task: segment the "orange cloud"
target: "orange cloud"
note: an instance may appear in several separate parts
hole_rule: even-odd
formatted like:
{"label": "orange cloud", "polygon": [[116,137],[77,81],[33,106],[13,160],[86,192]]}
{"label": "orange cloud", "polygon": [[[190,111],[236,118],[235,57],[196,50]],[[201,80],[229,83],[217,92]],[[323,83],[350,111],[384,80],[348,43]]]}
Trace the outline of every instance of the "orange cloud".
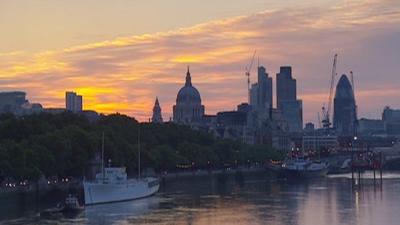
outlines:
{"label": "orange cloud", "polygon": [[[381,97],[391,103],[396,104],[392,97],[397,96],[395,92],[382,96],[378,94],[390,84],[390,80],[396,79],[397,63],[388,59],[399,57],[400,5],[397,1],[386,0],[382,1],[359,1],[323,8],[296,8],[264,11],[256,14],[209,22],[190,27],[165,32],[120,38],[67,48],[60,51],[50,51],[34,55],[24,52],[0,53],[0,88],[4,90],[21,89],[27,91],[32,101],[40,101],[47,107],[60,107],[64,105],[64,91],[75,90],[84,97],[84,108],[106,113],[119,112],[128,114],[145,121],[150,117],[155,96],[159,96],[165,119],[170,117],[176,94],[183,84],[187,65],[191,65],[193,83],[200,90],[207,113],[214,113],[220,110],[231,110],[247,99],[246,80],[244,69],[249,62],[251,54],[257,48],[259,63],[265,65],[272,78],[281,65],[292,65],[298,85],[298,95],[303,98],[305,114],[304,121],[315,120],[316,114],[327,99],[332,53],[339,52],[338,72],[353,70],[359,74],[360,84],[358,96],[362,99],[368,94]],[[256,71],[252,70],[252,82],[256,81]],[[386,77],[377,77],[375,73],[380,73],[380,68]],[[375,86],[375,92],[368,91]]]}

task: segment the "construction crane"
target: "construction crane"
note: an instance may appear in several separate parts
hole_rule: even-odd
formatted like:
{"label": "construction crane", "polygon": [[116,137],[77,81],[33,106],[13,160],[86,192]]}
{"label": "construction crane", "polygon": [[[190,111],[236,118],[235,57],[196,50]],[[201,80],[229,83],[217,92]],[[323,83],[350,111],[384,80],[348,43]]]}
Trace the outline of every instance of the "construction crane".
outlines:
{"label": "construction crane", "polygon": [[248,92],[248,102],[250,105],[250,94],[251,96],[250,89],[250,74],[254,61],[254,60],[256,53],[256,49],[253,54],[250,62],[245,68],[245,75],[247,76]]}
{"label": "construction crane", "polygon": [[324,105],[322,108],[323,118],[322,122],[323,128],[327,129],[331,127],[330,117],[332,102],[333,93],[335,77],[337,76],[336,70],[337,60],[337,54],[335,54],[334,57],[333,65],[332,70],[330,84],[330,89],[328,103],[327,110]]}

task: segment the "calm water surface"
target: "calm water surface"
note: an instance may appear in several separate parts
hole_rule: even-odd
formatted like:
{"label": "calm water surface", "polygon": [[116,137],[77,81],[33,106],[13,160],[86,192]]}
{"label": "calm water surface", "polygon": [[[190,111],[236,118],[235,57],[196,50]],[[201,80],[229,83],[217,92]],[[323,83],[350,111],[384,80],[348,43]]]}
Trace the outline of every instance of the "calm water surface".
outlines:
{"label": "calm water surface", "polygon": [[[380,225],[400,225],[400,174],[385,174],[382,189],[374,187],[372,179],[364,180],[364,185],[360,190],[353,189],[348,175],[340,176],[333,176],[328,178],[304,181],[295,181],[268,179],[262,176],[242,179],[237,179],[233,177],[195,178],[167,183],[158,194],[150,198],[133,201],[110,204],[98,205],[88,207],[79,215],[72,218],[64,218],[42,219],[33,213],[11,220],[3,220],[3,224],[191,224],[196,225],[219,224],[254,224],[333,225],[339,224]],[[371,176],[366,173],[365,178]],[[0,208],[5,211],[5,206]]]}

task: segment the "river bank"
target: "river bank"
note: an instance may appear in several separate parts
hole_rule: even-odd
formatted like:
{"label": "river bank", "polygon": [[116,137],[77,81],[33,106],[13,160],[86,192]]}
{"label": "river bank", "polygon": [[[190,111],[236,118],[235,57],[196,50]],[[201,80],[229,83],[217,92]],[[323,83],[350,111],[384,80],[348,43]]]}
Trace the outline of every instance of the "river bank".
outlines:
{"label": "river bank", "polygon": [[[83,189],[81,181],[76,180],[72,182],[51,184],[46,187],[37,189],[37,185],[28,186],[12,189],[2,189],[0,192],[0,202],[2,203],[0,207],[0,218],[14,218],[23,215],[33,215],[46,208],[51,207],[64,200],[68,193],[76,194],[81,202],[83,202]],[[161,185],[160,190],[163,190],[165,187],[177,182],[184,181],[182,182],[189,181],[194,179],[201,182],[207,180],[215,180],[219,182],[233,181],[238,182],[244,182],[245,180],[257,178],[267,179],[269,173],[264,168],[258,167],[253,167],[251,168],[245,168],[218,170],[212,170],[206,171],[200,170],[170,173],[165,173],[158,175],[160,177]]]}
{"label": "river bank", "polygon": [[[396,225],[400,218],[398,214],[400,197],[399,189],[400,181],[400,173],[384,174],[384,183],[381,189],[366,185],[363,189],[353,189],[349,174],[343,175],[329,176],[325,178],[293,181],[284,179],[275,179],[267,172],[246,173],[238,172],[235,174],[244,174],[243,179],[237,179],[234,173],[221,173],[208,176],[193,176],[168,181],[155,196],[139,200],[98,205],[88,207],[80,214],[71,218],[66,218],[61,216],[45,220],[37,216],[37,212],[32,202],[28,204],[22,200],[8,199],[5,203],[0,205],[0,223],[17,225],[50,224],[117,224],[191,224],[195,225],[218,224],[286,224],[309,225],[326,224],[339,225],[343,224],[362,225],[372,225],[379,224]],[[44,206],[43,202],[40,202],[39,209]],[[368,174],[365,179],[371,179]]]}

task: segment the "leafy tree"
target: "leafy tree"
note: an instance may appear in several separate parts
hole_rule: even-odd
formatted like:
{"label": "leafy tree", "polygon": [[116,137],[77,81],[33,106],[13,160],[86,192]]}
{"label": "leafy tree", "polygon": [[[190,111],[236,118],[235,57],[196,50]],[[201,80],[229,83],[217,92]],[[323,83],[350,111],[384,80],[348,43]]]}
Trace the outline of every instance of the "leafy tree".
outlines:
{"label": "leafy tree", "polygon": [[158,171],[167,170],[175,170],[177,165],[192,165],[196,168],[220,168],[225,165],[244,164],[249,160],[253,162],[263,162],[268,159],[278,159],[284,157],[280,153],[265,146],[248,146],[234,141],[217,139],[205,132],[193,130],[188,127],[170,123],[159,124],[139,123],[133,118],[119,114],[114,114],[106,116],[102,115],[98,121],[92,123],[84,116],[66,112],[59,114],[50,114],[42,113],[19,117],[9,114],[0,114],[0,177],[11,177],[17,179],[27,179],[36,180],[40,175],[51,176],[83,176],[88,168],[89,163],[93,157],[101,152],[102,134],[105,136],[104,141],[105,159],[112,159],[112,166],[126,166],[129,173],[135,174],[138,167],[138,140],[140,131],[140,145],[142,168],[151,167]]}

